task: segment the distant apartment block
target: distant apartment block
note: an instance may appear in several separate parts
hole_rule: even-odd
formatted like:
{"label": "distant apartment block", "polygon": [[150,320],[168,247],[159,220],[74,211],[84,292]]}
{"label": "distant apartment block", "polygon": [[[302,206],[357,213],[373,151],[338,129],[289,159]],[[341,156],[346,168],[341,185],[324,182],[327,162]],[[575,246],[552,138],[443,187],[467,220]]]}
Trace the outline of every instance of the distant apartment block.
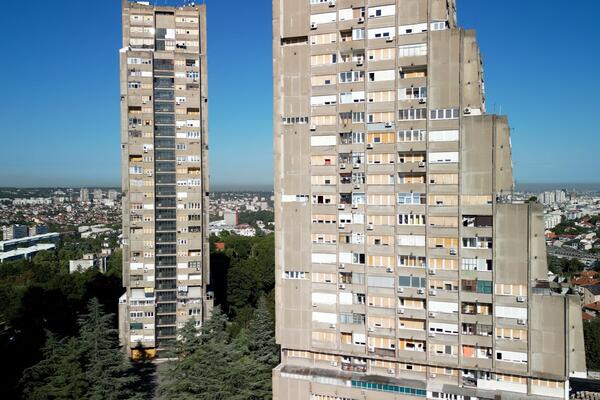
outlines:
{"label": "distant apartment block", "polygon": [[276,338],[282,349],[282,362],[274,371],[274,399],[346,400],[423,398],[445,400],[516,398],[568,398],[569,377],[585,376],[586,371],[579,297],[551,292],[547,274],[543,211],[541,204],[512,201],[513,185],[510,133],[507,117],[486,114],[482,59],[474,32],[457,26],[455,0],[275,0],[273,4],[276,273]]}
{"label": "distant apartment block", "polygon": [[121,120],[123,212],[123,279],[126,292],[120,303],[120,337],[126,348],[132,349],[140,344],[152,355],[160,355],[161,350],[170,348],[177,339],[177,331],[192,317],[200,327],[212,308],[212,295],[209,291],[209,254],[207,238],[208,216],[207,98],[205,5],[191,5],[178,7],[151,5],[147,2],[127,2],[122,3],[123,47],[120,52],[121,74]]}
{"label": "distant apartment block", "polygon": [[100,272],[105,273],[107,269],[107,256],[90,253],[91,254],[84,254],[81,260],[69,260],[69,272],[72,273],[79,272],[83,272],[89,269],[94,268],[98,269]]}
{"label": "distant apartment block", "polygon": [[24,225],[15,224],[13,225],[6,226],[2,228],[3,234],[3,240],[9,240],[22,238],[28,236],[29,230],[28,226]]}

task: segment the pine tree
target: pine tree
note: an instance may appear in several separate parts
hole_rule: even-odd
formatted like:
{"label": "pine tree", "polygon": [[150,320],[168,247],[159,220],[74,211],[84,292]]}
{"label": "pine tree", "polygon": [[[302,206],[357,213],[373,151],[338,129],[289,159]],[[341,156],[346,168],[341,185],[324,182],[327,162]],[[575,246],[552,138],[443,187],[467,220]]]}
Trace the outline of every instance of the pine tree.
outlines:
{"label": "pine tree", "polygon": [[37,364],[25,370],[21,381],[23,398],[30,400],[75,400],[85,398],[87,384],[81,364],[83,355],[79,342],[73,338],[66,338],[59,341],[53,334],[48,334],[48,338],[43,351],[44,358]]}
{"label": "pine tree", "polygon": [[87,397],[91,400],[112,400],[129,399],[134,396],[133,386],[137,380],[132,373],[131,366],[118,347],[117,330],[111,327],[112,314],[104,314],[101,304],[94,298],[88,302],[88,312],[79,319],[80,328],[79,337],[81,348],[85,356],[84,368],[89,386]]}
{"label": "pine tree", "polygon": [[269,309],[265,298],[261,297],[258,302],[254,317],[250,327],[250,348],[254,357],[261,363],[273,368],[279,363],[279,349],[275,340],[275,321]]}

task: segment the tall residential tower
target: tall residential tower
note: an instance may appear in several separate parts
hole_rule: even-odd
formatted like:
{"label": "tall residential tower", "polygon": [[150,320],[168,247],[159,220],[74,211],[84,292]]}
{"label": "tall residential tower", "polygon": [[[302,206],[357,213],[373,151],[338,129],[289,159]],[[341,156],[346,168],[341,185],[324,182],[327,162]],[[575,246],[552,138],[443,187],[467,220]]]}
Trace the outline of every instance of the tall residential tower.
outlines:
{"label": "tall residential tower", "polygon": [[208,291],[209,275],[209,254],[207,241],[208,205],[206,31],[205,5],[191,5],[179,7],[153,6],[146,2],[131,2],[124,0],[122,9],[123,47],[120,52],[121,78],[121,120],[123,211],[123,280],[126,291],[120,303],[120,333],[122,344],[131,350],[140,344],[152,355],[170,346],[177,337],[177,331],[190,318],[194,318],[199,326],[212,309],[212,294]]}
{"label": "tall residential tower", "polygon": [[396,399],[422,397],[433,399],[566,398],[569,377],[586,374],[579,297],[555,293],[548,283],[542,207],[536,203],[515,203],[511,198],[513,187],[510,135],[507,117],[486,114],[482,60],[474,32],[457,27],[455,0],[273,0],[275,165],[277,342],[282,345],[282,363],[274,371],[274,398],[282,400],[333,400]]}

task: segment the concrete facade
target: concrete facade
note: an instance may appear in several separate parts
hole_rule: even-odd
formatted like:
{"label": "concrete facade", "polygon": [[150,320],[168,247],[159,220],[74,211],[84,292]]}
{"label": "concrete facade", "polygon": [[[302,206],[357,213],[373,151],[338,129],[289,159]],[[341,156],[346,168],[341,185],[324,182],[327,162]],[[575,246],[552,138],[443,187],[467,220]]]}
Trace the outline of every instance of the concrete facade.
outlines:
{"label": "concrete facade", "polygon": [[474,31],[458,28],[454,0],[273,0],[275,193],[277,341],[282,347],[282,363],[274,371],[274,399],[350,400],[425,397],[434,399],[567,397],[569,377],[585,374],[580,311],[575,306],[579,299],[550,292],[547,280],[543,211],[540,204],[514,203],[510,130],[507,117],[486,114],[482,60]]}
{"label": "concrete facade", "polygon": [[179,7],[153,6],[146,2],[124,2],[122,10],[123,26],[123,47],[120,51],[121,77],[121,120],[123,212],[123,283],[127,290],[120,304],[121,338],[126,348],[132,349],[140,343],[152,355],[172,346],[177,337],[177,331],[190,318],[195,319],[198,327],[209,316],[213,303],[210,289],[208,237],[208,172],[206,14],[205,5],[190,5]]}

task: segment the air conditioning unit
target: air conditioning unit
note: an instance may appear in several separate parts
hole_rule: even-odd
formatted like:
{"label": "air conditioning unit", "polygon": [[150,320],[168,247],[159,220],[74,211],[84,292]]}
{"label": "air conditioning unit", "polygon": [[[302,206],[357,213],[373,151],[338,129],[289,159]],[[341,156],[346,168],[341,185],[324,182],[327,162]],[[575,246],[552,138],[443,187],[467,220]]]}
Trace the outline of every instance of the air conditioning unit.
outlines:
{"label": "air conditioning unit", "polygon": [[374,228],[374,224],[372,223],[368,223],[367,226],[367,230],[373,230]]}
{"label": "air conditioning unit", "polygon": [[341,163],[340,165],[340,169],[346,169],[346,164],[345,163]]}
{"label": "air conditioning unit", "polygon": [[353,166],[354,169],[358,169],[360,166],[360,164],[358,163],[354,163]]}
{"label": "air conditioning unit", "polygon": [[523,319],[518,319],[517,322],[518,325],[526,325],[526,321]]}
{"label": "air conditioning unit", "polygon": [[366,146],[367,149],[373,149],[373,145],[372,143],[368,143]]}
{"label": "air conditioning unit", "polygon": [[328,4],[330,8],[331,7],[335,7],[336,3],[336,1],[334,0],[329,0]]}
{"label": "air conditioning unit", "polygon": [[334,324],[330,324],[329,327],[331,329],[335,329],[336,327],[336,325]]}
{"label": "air conditioning unit", "polygon": [[418,102],[420,103],[418,104],[424,104],[426,103],[426,99],[424,98],[420,98]]}
{"label": "air conditioning unit", "polygon": [[405,312],[405,310],[403,309],[398,309],[398,313],[400,314],[404,314]]}
{"label": "air conditioning unit", "polygon": [[418,294],[424,294],[425,292],[425,290],[423,289],[418,289]]}
{"label": "air conditioning unit", "polygon": [[397,289],[398,294],[399,293],[403,293],[404,292],[404,288],[400,287]]}
{"label": "air conditioning unit", "polygon": [[449,254],[452,255],[457,255],[457,250],[453,248],[452,247],[449,251]]}
{"label": "air conditioning unit", "polygon": [[338,210],[344,210],[345,208],[345,204],[338,204]]}
{"label": "air conditioning unit", "polygon": [[361,59],[357,61],[356,64],[357,67],[363,66],[364,60]]}
{"label": "air conditioning unit", "polygon": [[471,114],[471,109],[469,108],[465,108],[464,110],[464,114],[467,115]]}
{"label": "air conditioning unit", "polygon": [[393,269],[391,267],[387,267],[386,270],[386,272],[391,273],[393,272]]}
{"label": "air conditioning unit", "polygon": [[437,335],[433,332],[429,332],[429,335],[427,336],[431,337],[435,337]]}
{"label": "air conditioning unit", "polygon": [[358,204],[352,204],[351,208],[354,209],[358,209]]}
{"label": "air conditioning unit", "polygon": [[345,290],[346,288],[347,287],[343,284],[340,284],[339,287],[340,290]]}
{"label": "air conditioning unit", "polygon": [[344,223],[340,223],[342,224],[339,224],[339,229],[344,229],[345,228],[345,224]]}
{"label": "air conditioning unit", "polygon": [[360,184],[356,183],[355,185],[354,183],[354,189],[360,189],[361,185],[360,187]]}
{"label": "air conditioning unit", "polygon": [[516,299],[517,302],[525,302],[525,300],[526,300],[524,296],[517,296]]}
{"label": "air conditioning unit", "polygon": [[364,23],[365,20],[364,17],[359,17],[358,20],[359,25],[360,23]]}
{"label": "air conditioning unit", "polygon": [[430,318],[435,318],[436,315],[435,312],[429,312],[428,314]]}
{"label": "air conditioning unit", "polygon": [[375,327],[369,326],[368,328],[368,332],[374,332],[375,329],[373,328]]}
{"label": "air conditioning unit", "polygon": [[392,128],[392,123],[385,123],[385,128]]}
{"label": "air conditioning unit", "polygon": [[437,291],[432,289],[432,290],[429,291],[429,293],[431,296],[435,296],[437,295]]}
{"label": "air conditioning unit", "polygon": [[311,125],[310,128],[311,131],[316,131],[317,127],[316,125]]}
{"label": "air conditioning unit", "polygon": [[390,374],[394,375],[395,373],[395,369],[391,369],[391,368],[387,370],[388,374]]}
{"label": "air conditioning unit", "polygon": [[317,29],[318,25],[318,24],[313,22],[313,23],[310,24],[310,29],[313,30]]}
{"label": "air conditioning unit", "polygon": [[368,346],[368,351],[371,352],[375,352],[375,347],[373,346]]}
{"label": "air conditioning unit", "polygon": [[432,275],[436,275],[436,270],[434,269],[429,269],[429,274]]}
{"label": "air conditioning unit", "polygon": [[345,269],[345,264],[341,263],[340,265],[339,263],[339,268],[341,269]]}
{"label": "air conditioning unit", "polygon": [[393,42],[394,38],[390,36],[386,37],[386,42]]}
{"label": "air conditioning unit", "polygon": [[422,161],[418,163],[418,167],[423,168],[426,166],[426,163]]}
{"label": "air conditioning unit", "polygon": [[430,378],[436,378],[437,375],[435,373],[431,373],[430,376]]}

